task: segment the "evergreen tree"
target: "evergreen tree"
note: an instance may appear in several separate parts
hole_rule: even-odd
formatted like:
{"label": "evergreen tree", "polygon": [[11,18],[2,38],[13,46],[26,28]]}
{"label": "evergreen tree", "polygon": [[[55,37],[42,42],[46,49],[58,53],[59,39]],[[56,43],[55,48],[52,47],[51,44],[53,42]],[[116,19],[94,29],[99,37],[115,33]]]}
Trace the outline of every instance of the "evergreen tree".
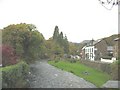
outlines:
{"label": "evergreen tree", "polygon": [[63,33],[62,31],[59,35],[59,36],[57,41],[60,46],[63,46],[64,41],[63,40],[64,36],[63,38]]}
{"label": "evergreen tree", "polygon": [[54,40],[57,46],[57,43],[60,47],[60,48],[64,50],[64,53],[68,54],[69,52],[69,44],[66,34],[64,38],[63,33],[64,32],[60,32],[59,34],[59,30],[58,26],[55,26],[55,28],[53,36],[53,42]]}
{"label": "evergreen tree", "polygon": [[69,43],[66,35],[65,34],[64,43],[64,51],[67,55],[69,52]]}
{"label": "evergreen tree", "polygon": [[63,32],[61,32],[59,36],[60,36],[60,39],[63,39]]}
{"label": "evergreen tree", "polygon": [[53,40],[58,40],[59,34],[59,30],[58,26],[55,26],[53,37]]}

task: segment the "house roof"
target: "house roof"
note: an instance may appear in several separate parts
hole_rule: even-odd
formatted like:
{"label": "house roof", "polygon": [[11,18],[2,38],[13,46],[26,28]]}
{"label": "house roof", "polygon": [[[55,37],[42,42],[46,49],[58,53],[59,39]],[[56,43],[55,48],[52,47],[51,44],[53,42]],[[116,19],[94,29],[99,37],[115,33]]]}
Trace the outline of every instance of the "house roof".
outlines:
{"label": "house roof", "polygon": [[[87,43],[87,45],[85,45],[82,49],[82,50],[89,46],[93,46],[92,45],[94,46],[103,40],[105,39],[99,39],[97,40],[92,40]],[[92,44],[91,45],[91,43],[92,43]]]}
{"label": "house roof", "polygon": [[101,39],[97,39],[99,40],[92,40],[89,42],[88,42],[86,46],[88,46],[95,45],[101,41],[103,40]]}
{"label": "house roof", "polygon": [[81,49],[83,50],[88,46],[85,46]]}
{"label": "house roof", "polygon": [[101,39],[99,39],[95,41],[94,40],[93,45],[94,45],[100,42],[101,41],[103,40]]}

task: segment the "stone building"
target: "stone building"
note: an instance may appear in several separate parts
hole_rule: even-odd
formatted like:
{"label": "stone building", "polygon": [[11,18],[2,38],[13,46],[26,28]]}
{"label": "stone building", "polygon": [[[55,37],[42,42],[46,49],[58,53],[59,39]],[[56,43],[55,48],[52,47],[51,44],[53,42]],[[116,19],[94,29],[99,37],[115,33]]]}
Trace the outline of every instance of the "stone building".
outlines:
{"label": "stone building", "polygon": [[87,45],[82,48],[82,53],[81,51],[82,55],[82,59],[86,60],[90,60],[95,61],[101,60],[101,58],[112,58],[113,56],[113,46],[109,46],[106,41],[105,39],[99,39],[95,41],[93,40],[92,40],[88,43],[87,44]]}

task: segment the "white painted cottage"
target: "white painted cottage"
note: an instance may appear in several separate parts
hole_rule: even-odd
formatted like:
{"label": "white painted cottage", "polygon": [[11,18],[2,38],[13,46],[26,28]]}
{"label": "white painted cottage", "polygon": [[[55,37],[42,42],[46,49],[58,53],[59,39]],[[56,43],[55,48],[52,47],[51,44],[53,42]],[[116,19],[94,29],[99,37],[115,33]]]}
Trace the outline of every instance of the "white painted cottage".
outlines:
{"label": "white painted cottage", "polygon": [[108,46],[105,40],[103,39],[99,39],[95,41],[93,40],[91,40],[88,44],[87,42],[87,46],[86,44],[82,49],[82,59],[87,60],[95,61],[99,61],[102,59],[100,58],[105,58],[112,57],[113,51],[113,46]]}

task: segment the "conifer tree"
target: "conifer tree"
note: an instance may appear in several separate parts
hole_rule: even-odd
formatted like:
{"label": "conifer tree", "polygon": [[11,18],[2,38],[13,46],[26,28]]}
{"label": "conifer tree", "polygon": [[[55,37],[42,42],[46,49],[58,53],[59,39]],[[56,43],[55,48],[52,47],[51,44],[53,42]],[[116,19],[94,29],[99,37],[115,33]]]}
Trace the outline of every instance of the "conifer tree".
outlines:
{"label": "conifer tree", "polygon": [[59,30],[58,26],[55,26],[54,32],[53,35],[53,40],[57,40],[59,36]]}

